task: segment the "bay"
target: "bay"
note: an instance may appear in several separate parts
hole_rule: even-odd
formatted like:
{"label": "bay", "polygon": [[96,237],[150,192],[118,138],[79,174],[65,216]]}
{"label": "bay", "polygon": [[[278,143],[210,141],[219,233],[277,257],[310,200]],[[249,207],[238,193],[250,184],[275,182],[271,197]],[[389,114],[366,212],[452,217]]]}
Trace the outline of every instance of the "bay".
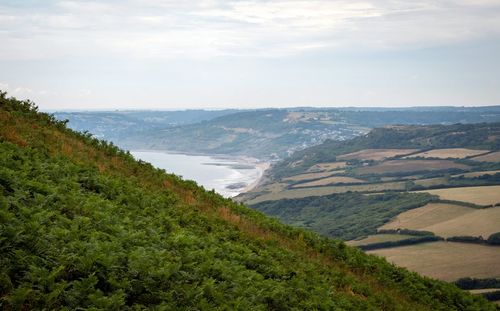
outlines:
{"label": "bay", "polygon": [[233,197],[245,191],[247,191],[258,182],[268,165],[253,158],[243,157],[221,156],[194,155],[175,153],[165,151],[147,150],[130,151],[134,157],[149,163],[158,168],[164,169],[169,173],[173,173],[180,176],[185,179],[193,180],[208,190],[214,190],[225,197]]}

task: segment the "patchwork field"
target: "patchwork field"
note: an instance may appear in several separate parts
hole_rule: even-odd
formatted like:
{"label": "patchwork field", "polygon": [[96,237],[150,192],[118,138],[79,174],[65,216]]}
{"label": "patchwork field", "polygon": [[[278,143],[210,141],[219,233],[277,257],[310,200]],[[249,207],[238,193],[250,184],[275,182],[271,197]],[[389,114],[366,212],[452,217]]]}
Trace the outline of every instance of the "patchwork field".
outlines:
{"label": "patchwork field", "polygon": [[264,194],[245,202],[248,204],[254,204],[265,201],[292,198],[301,198],[311,196],[319,196],[337,193],[342,193],[350,191],[365,192],[379,192],[387,190],[405,190],[405,182],[391,182],[387,183],[379,183],[358,185],[340,186],[334,186],[316,187],[296,189],[288,189],[278,192]]}
{"label": "patchwork field", "polygon": [[329,177],[316,180],[309,182],[304,183],[295,185],[291,188],[297,188],[310,187],[327,185],[331,184],[348,183],[362,183],[366,181],[356,178],[355,178],[344,176],[331,176],[333,177]]}
{"label": "patchwork field", "polygon": [[465,178],[470,178],[479,177],[485,175],[493,175],[497,173],[500,173],[500,170],[493,170],[489,171],[484,171],[470,172],[462,174],[453,175],[452,177],[458,177],[462,176]]}
{"label": "patchwork field", "polygon": [[422,192],[426,192],[434,195],[438,195],[441,199],[467,202],[479,205],[494,205],[500,202],[500,185],[496,185],[494,186],[464,187],[439,189],[427,190],[419,191]]}
{"label": "patchwork field", "polygon": [[316,171],[331,171],[341,169],[346,167],[346,162],[330,162],[328,163],[319,163],[312,166],[307,170],[312,172]]}
{"label": "patchwork field", "polygon": [[329,176],[333,175],[332,174],[331,172],[318,172],[314,173],[308,173],[296,175],[282,179],[285,181],[299,181],[315,179],[322,178]]}
{"label": "patchwork field", "polygon": [[377,165],[371,166],[362,167],[355,169],[355,172],[360,175],[371,174],[382,174],[404,172],[423,171],[427,171],[442,170],[454,168],[461,169],[465,169],[470,168],[466,165],[447,160],[392,160],[383,162]]}
{"label": "patchwork field", "polygon": [[389,261],[424,275],[446,281],[454,281],[463,277],[483,278],[494,277],[500,277],[500,247],[467,243],[445,242],[432,242],[426,243],[368,251],[368,253],[383,256]]}
{"label": "patchwork field", "polygon": [[407,158],[417,157],[430,158],[440,158],[444,159],[449,158],[455,158],[459,159],[476,156],[482,154],[489,152],[489,150],[477,150],[461,148],[451,148],[447,149],[435,149],[411,155],[406,157]]}
{"label": "patchwork field", "polygon": [[410,229],[415,230],[430,231],[439,236],[445,237],[458,236],[481,236],[485,238],[489,237],[492,233],[500,232],[500,207],[481,209],[477,209],[451,204],[431,203],[422,207],[407,211],[398,215],[395,219],[378,229]]}
{"label": "patchwork field", "polygon": [[428,187],[446,184],[447,180],[446,178],[442,177],[435,177],[437,178],[432,178],[416,180],[413,182],[417,185]]}
{"label": "patchwork field", "polygon": [[397,241],[407,239],[414,237],[415,236],[400,234],[377,234],[375,235],[371,235],[363,239],[359,240],[355,240],[347,241],[346,244],[353,246],[367,245],[370,244],[384,242],[393,241]]}
{"label": "patchwork field", "polygon": [[487,162],[500,162],[500,151],[496,151],[498,152],[494,152],[487,154],[483,155],[472,158],[471,159],[471,160]]}
{"label": "patchwork field", "polygon": [[337,156],[337,159],[342,160],[350,160],[354,159],[363,160],[369,160],[380,161],[389,158],[397,156],[409,154],[418,151],[418,149],[365,149],[355,152],[341,155]]}

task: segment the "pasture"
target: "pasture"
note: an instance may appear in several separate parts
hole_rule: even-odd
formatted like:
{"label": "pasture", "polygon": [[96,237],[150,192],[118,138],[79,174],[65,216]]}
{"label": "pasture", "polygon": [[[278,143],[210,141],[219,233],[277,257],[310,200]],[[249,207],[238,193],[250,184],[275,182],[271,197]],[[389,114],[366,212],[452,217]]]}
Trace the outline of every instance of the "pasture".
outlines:
{"label": "pasture", "polygon": [[389,261],[397,265],[402,266],[426,276],[450,282],[465,277],[481,278],[500,277],[500,247],[467,243],[447,242],[442,241],[438,242],[434,242],[389,248],[380,249],[368,251],[367,253],[384,257]]}
{"label": "pasture", "polygon": [[380,161],[385,159],[408,154],[418,151],[418,149],[365,149],[355,152],[341,155],[337,156],[337,160],[350,160],[354,159],[363,160],[369,160]]}
{"label": "pasture", "polygon": [[288,189],[278,192],[269,193],[262,195],[245,202],[248,204],[254,204],[265,201],[273,200],[277,200],[289,198],[301,198],[311,196],[320,196],[338,193],[343,193],[348,191],[367,192],[380,192],[388,190],[405,190],[405,181],[399,182],[379,183],[358,185],[340,186],[333,186],[315,187],[295,189]]}
{"label": "pasture", "polygon": [[488,150],[477,150],[462,148],[448,148],[446,149],[435,149],[415,154],[410,155],[404,158],[422,157],[425,158],[439,158],[443,159],[452,158],[461,159],[475,156],[487,153],[490,151]]}
{"label": "pasture", "polygon": [[369,174],[404,173],[410,172],[444,170],[454,168],[459,169],[465,169],[469,168],[469,166],[451,161],[447,160],[389,160],[373,166],[367,166],[358,168],[354,170],[356,174],[362,175]]}
{"label": "pasture", "polygon": [[346,162],[329,162],[325,163],[318,163],[312,166],[307,170],[311,172],[322,171],[329,171],[338,170],[346,167],[347,166]]}
{"label": "pasture", "polygon": [[426,192],[434,195],[438,195],[441,199],[446,200],[450,200],[466,202],[485,206],[490,205],[494,205],[500,202],[500,185],[496,185],[494,186],[463,187],[427,190],[419,191],[420,192]]}
{"label": "pasture", "polygon": [[500,162],[500,151],[496,151],[498,152],[494,152],[483,155],[478,156],[471,158],[471,160],[487,162]]}
{"label": "pasture", "polygon": [[395,219],[379,228],[380,229],[408,229],[426,231],[430,231],[441,237],[464,236],[481,236],[485,238],[489,237],[492,233],[500,232],[500,207],[481,209],[476,209],[452,204],[434,203],[430,203],[422,207],[407,211],[398,215]]}
{"label": "pasture", "polygon": [[452,177],[458,177],[462,176],[465,178],[471,178],[478,177],[486,175],[493,175],[497,173],[500,173],[500,170],[492,170],[488,171],[481,171],[471,172],[460,174],[452,175]]}
{"label": "pasture", "polygon": [[316,172],[314,173],[306,173],[292,176],[282,179],[285,181],[297,181],[310,180],[322,178],[333,175],[329,172]]}
{"label": "pasture", "polygon": [[307,187],[322,186],[332,184],[336,184],[343,183],[347,184],[358,183],[362,183],[366,181],[356,178],[355,178],[344,176],[331,176],[333,177],[329,177],[316,180],[300,184],[295,185],[291,188],[302,188]]}
{"label": "pasture", "polygon": [[414,237],[415,236],[400,234],[376,234],[374,235],[370,235],[364,239],[347,241],[346,244],[351,246],[355,246],[366,245],[376,243],[392,241],[397,241],[407,239]]}

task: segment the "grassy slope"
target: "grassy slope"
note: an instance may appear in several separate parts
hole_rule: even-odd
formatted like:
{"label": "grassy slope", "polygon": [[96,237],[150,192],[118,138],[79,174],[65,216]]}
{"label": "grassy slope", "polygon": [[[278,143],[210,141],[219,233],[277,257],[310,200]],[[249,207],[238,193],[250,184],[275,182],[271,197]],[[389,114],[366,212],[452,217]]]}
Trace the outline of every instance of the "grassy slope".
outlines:
{"label": "grassy slope", "polygon": [[354,249],[312,233],[285,226],[258,213],[151,166],[134,160],[131,156],[111,145],[71,131],[48,115],[37,113],[31,104],[6,98],[3,92],[0,97],[0,262],[0,309],[40,309],[85,308],[116,309],[161,306],[167,309],[268,309],[277,310],[296,309],[409,310],[495,310],[494,306],[483,299],[469,295],[448,284],[424,278]]}

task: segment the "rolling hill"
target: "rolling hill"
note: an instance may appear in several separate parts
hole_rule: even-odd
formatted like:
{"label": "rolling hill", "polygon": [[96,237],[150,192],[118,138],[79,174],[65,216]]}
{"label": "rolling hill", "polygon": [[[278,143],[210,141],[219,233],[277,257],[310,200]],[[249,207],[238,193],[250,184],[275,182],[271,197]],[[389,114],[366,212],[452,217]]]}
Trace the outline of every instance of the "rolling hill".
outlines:
{"label": "rolling hill", "polygon": [[371,108],[301,108],[211,111],[207,110],[161,111],[58,112],[54,115],[60,120],[68,119],[70,127],[79,131],[90,130],[97,137],[112,141],[117,145],[129,150],[140,149],[166,150],[189,153],[220,154],[233,154],[251,156],[261,159],[285,158],[297,151],[320,144],[326,140],[346,140],[367,133],[371,128],[393,124],[441,124],[491,122],[500,121],[500,106],[463,108],[459,107],[424,107],[397,109]]}
{"label": "rolling hill", "polygon": [[2,91],[0,100],[0,308],[5,309],[154,309],[287,310],[297,309],[325,310],[496,310],[495,306],[483,298],[469,294],[450,284],[424,277],[348,246],[342,242],[325,238],[311,232],[290,227],[196,185],[136,160],[112,144],[68,129],[65,123],[38,111],[31,102],[8,98]]}
{"label": "rolling hill", "polygon": [[[312,230],[325,236],[343,239],[349,244],[384,257],[397,264],[426,275],[448,281],[459,281],[463,278],[500,278],[500,249],[496,240],[500,233],[500,140],[500,123],[480,123],[476,124],[389,126],[375,129],[366,135],[346,141],[330,141],[298,152],[289,158],[275,164],[266,174],[266,179],[255,189],[237,198],[256,209],[296,227]],[[497,294],[488,294],[493,299]]]}

